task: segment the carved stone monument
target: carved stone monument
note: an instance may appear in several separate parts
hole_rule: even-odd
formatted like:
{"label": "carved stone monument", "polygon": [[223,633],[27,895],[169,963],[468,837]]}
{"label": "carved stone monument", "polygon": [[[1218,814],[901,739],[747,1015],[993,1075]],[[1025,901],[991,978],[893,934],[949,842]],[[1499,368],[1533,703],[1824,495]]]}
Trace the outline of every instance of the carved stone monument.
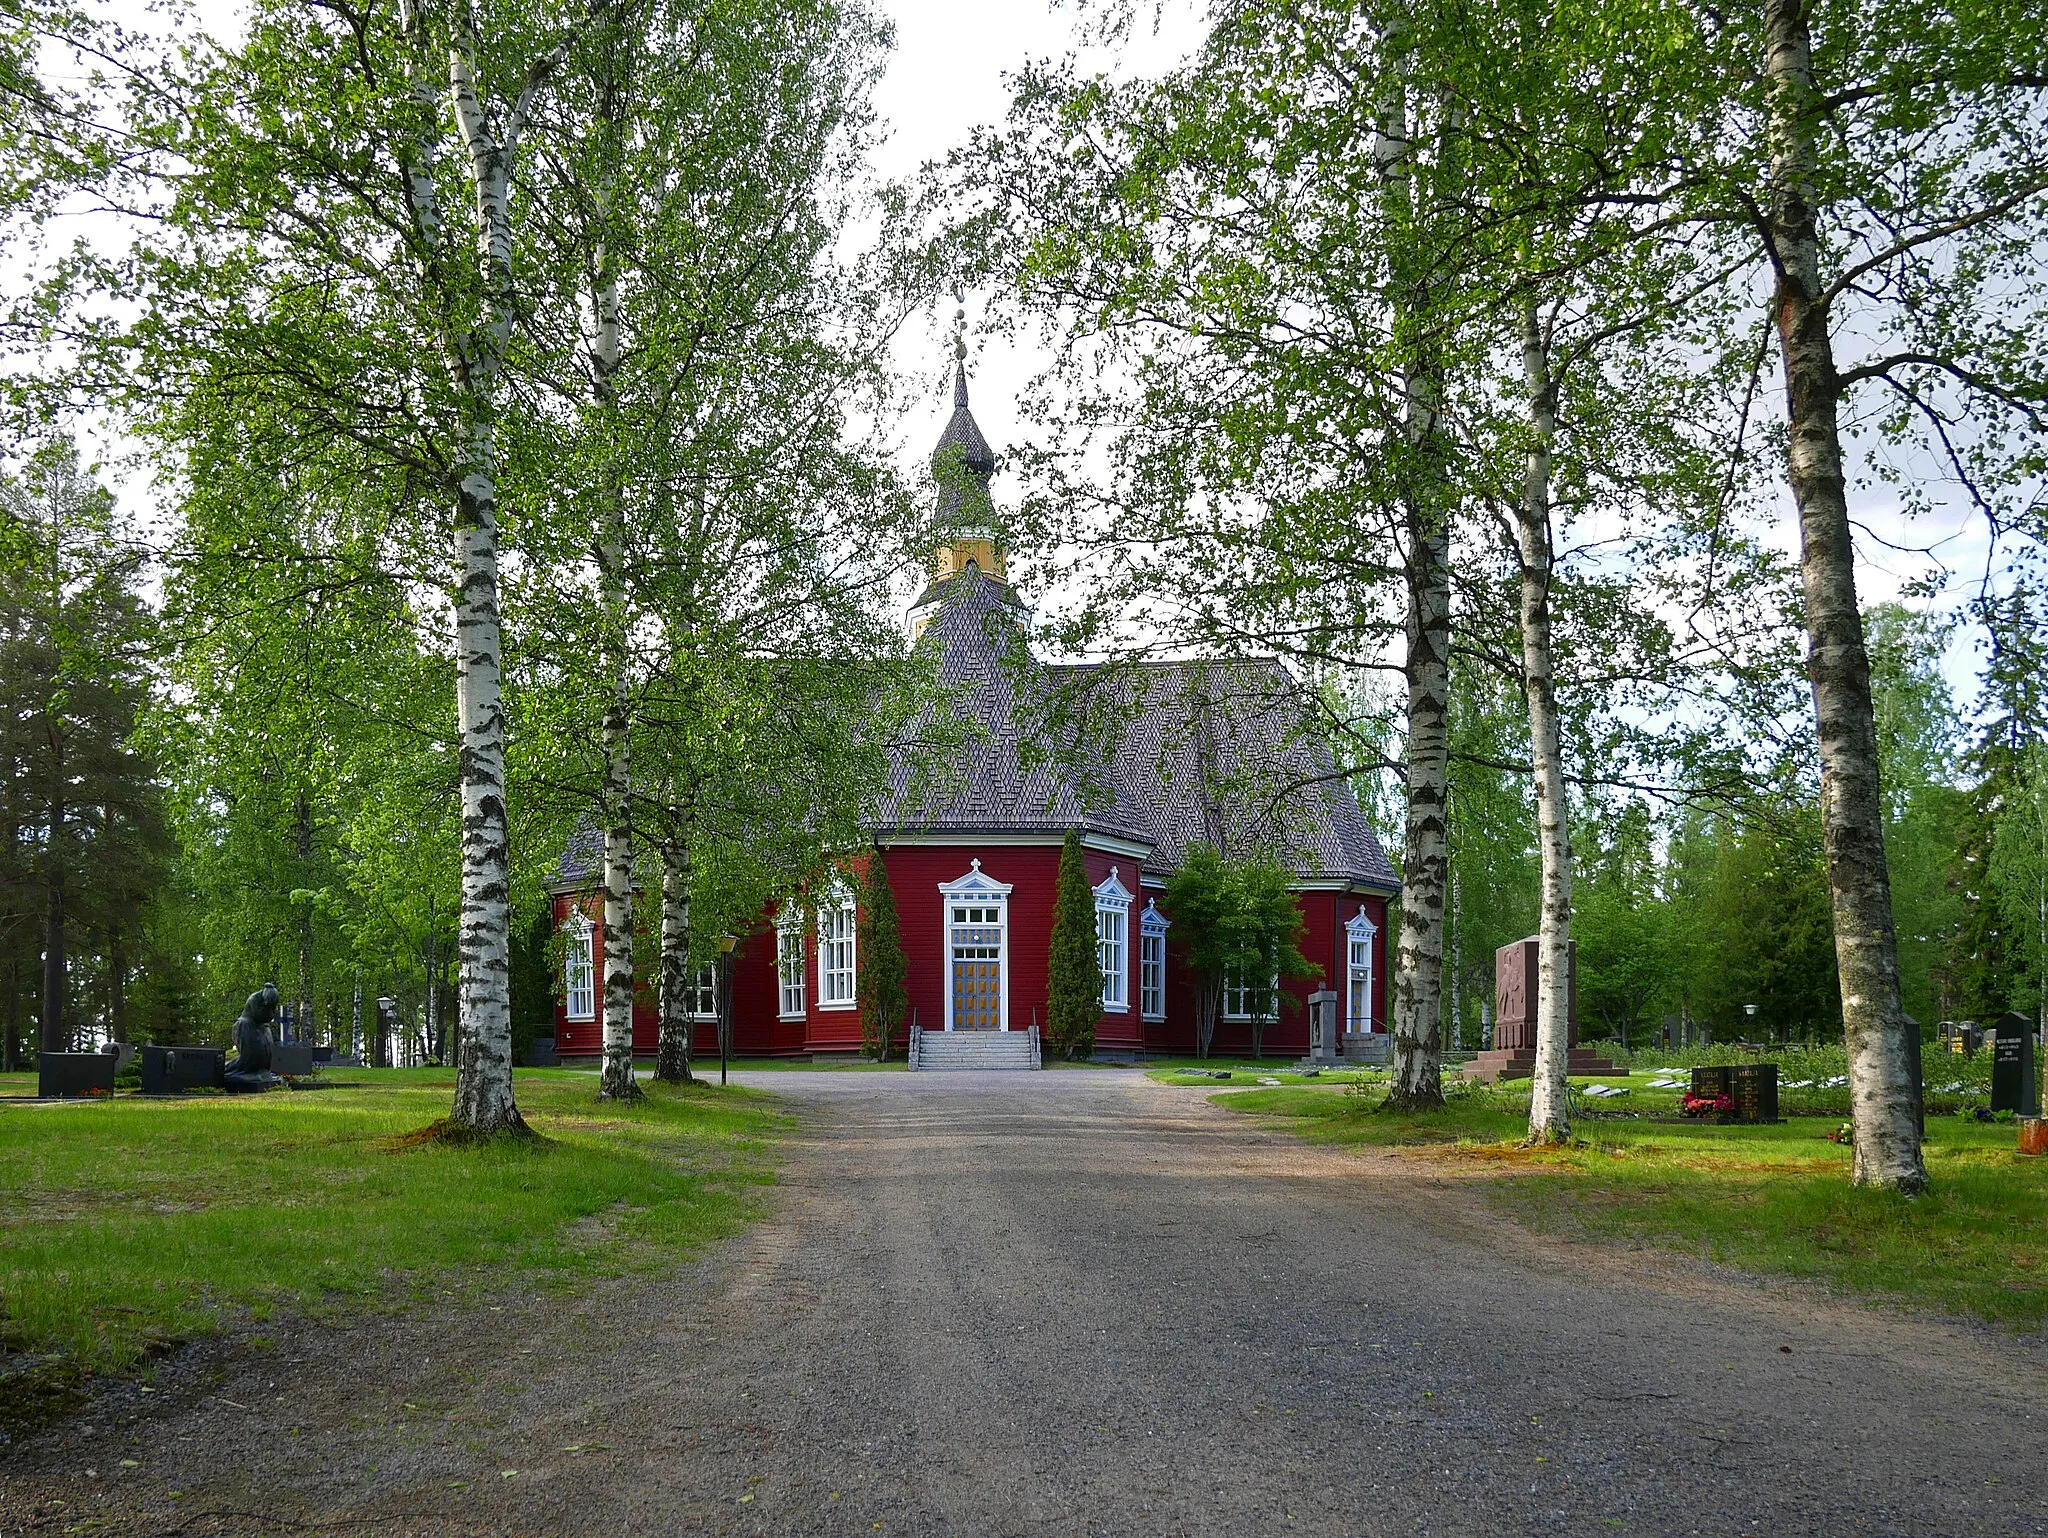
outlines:
{"label": "carved stone monument", "polygon": [[276,1018],[280,995],[274,982],[266,982],[260,990],[251,994],[235,1026],[235,1044],[237,1055],[226,1063],[224,1077],[225,1088],[231,1093],[251,1093],[276,1088],[281,1082],[272,1069],[272,1041],[270,1024]]}
{"label": "carved stone monument", "polygon": [[[1493,1050],[1482,1053],[1465,1069],[1468,1075],[1485,1082],[1532,1076],[1535,1067],[1539,984],[1538,938],[1532,937],[1498,948],[1495,959],[1497,1020]],[[1568,954],[1567,1073],[1573,1075],[1605,1075],[1614,1072],[1612,1063],[1578,1046],[1576,1010],[1576,961],[1574,945]]]}

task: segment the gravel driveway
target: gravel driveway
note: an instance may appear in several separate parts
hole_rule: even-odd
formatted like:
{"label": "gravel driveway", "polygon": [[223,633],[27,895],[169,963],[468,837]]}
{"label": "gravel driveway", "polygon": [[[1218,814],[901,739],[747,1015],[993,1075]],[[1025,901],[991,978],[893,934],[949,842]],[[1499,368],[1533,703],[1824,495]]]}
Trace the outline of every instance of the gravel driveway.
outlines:
{"label": "gravel driveway", "polygon": [[1482,1191],[1408,1159],[1310,1147],[1132,1072],[754,1075],[804,1112],[770,1216],[711,1255],[662,1277],[609,1282],[576,1297],[505,1298],[482,1331],[472,1313],[295,1333],[272,1354],[241,1347],[180,1368],[153,1398],[116,1397],[73,1428],[0,1453],[0,1532],[510,1534],[1012,1535],[2048,1533],[2047,1356],[2040,1343],[1749,1284],[1653,1257],[1533,1240],[1492,1215]]}

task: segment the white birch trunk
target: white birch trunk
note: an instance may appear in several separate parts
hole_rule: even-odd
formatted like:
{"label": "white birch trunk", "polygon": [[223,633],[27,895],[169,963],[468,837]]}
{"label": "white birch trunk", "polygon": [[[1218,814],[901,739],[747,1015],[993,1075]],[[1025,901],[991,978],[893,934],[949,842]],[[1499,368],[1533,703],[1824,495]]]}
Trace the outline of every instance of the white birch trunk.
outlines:
{"label": "white birch trunk", "polygon": [[[1448,856],[1447,820],[1450,605],[1448,528],[1441,486],[1410,487],[1404,510],[1406,555],[1407,809],[1393,1007],[1389,1103],[1403,1110],[1441,1106],[1441,1012]],[[1407,222],[1405,205],[1412,196],[1407,88],[1400,69],[1389,69],[1390,87],[1376,135],[1373,159],[1383,198],[1397,215],[1390,228]],[[1402,370],[1404,429],[1412,478],[1423,479],[1419,467],[1435,430],[1436,378],[1425,360],[1409,359]],[[1415,302],[1398,250],[1394,262],[1395,307],[1404,310]]]}
{"label": "white birch trunk", "polygon": [[1814,197],[1817,134],[1823,109],[1814,83],[1807,11],[1801,0],[1765,0],[1766,66],[1772,139],[1770,233],[1777,270],[1776,314],[1786,382],[1789,478],[1800,521],[1802,575],[1822,777],[1823,827],[1850,1082],[1855,1184],[1917,1193],[1928,1186],[1917,1117],[1919,1091],[1906,1032],[1917,1030],[1903,1012],[1883,830],[1882,800],[1867,653],[1855,588],[1852,543],[1837,414],[1840,391],[1826,305]]}
{"label": "white birch trunk", "polygon": [[[633,907],[630,760],[630,697],[626,633],[629,623],[624,576],[625,545],[623,499],[615,486],[608,491],[597,555],[600,572],[603,638],[602,655],[612,691],[602,726],[606,761],[603,801],[605,829],[604,975],[605,995],[600,1099],[634,1099],[641,1094],[633,1073]],[[591,359],[594,390],[600,414],[612,409],[612,379],[619,364],[621,337],[619,295],[616,281],[602,276],[594,287]],[[602,246],[595,254],[598,272],[606,272]]]}
{"label": "white birch trunk", "polygon": [[691,1080],[692,1021],[688,1000],[690,929],[689,881],[689,850],[672,846],[664,851],[660,961],[660,1031],[655,1078],[665,1083],[685,1083]]}
{"label": "white birch trunk", "polygon": [[1531,438],[1523,495],[1517,510],[1522,667],[1530,735],[1540,858],[1540,906],[1537,993],[1537,1038],[1529,1127],[1531,1142],[1559,1144],[1570,1137],[1567,1079],[1569,1036],[1572,862],[1555,686],[1550,599],[1554,563],[1550,489],[1556,401],[1546,340],[1535,301],[1526,302],[1523,318],[1523,357]]}
{"label": "white birch trunk", "polygon": [[[476,86],[474,13],[458,6],[449,14],[448,101],[466,149],[477,224],[476,264],[483,309],[475,328],[442,340],[468,418],[460,456],[454,527],[457,693],[462,813],[462,905],[459,923],[459,1065],[452,1121],[470,1132],[525,1131],[513,1094],[509,967],[511,906],[508,816],[505,789],[505,718],[501,694],[502,639],[498,605],[497,424],[503,369],[516,313],[510,193],[513,157],[535,94],[567,53],[567,39],[529,70],[519,99],[502,123],[494,125]],[[407,185],[430,273],[454,256],[442,242],[432,171],[435,115],[427,117],[427,137],[410,160]],[[431,111],[422,65],[428,53],[427,24],[414,0],[401,8],[401,23],[412,46],[415,97]]]}
{"label": "white birch trunk", "polygon": [[604,953],[603,1054],[599,1093],[605,1099],[634,1099],[641,1093],[633,1073],[633,912],[631,823],[627,784],[626,731],[622,704],[615,699],[607,710],[604,731],[608,757],[604,789],[604,897],[602,930]]}

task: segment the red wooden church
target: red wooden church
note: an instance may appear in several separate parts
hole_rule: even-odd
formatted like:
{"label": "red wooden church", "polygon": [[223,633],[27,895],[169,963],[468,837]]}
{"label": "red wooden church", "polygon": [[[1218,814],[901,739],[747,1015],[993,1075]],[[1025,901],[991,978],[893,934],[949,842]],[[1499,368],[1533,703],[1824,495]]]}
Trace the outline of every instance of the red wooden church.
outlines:
{"label": "red wooden church", "polygon": [[[1023,644],[1025,616],[993,537],[949,540],[910,616],[917,645],[937,649],[948,709],[978,726],[955,765],[899,762],[871,824],[896,897],[914,1018],[926,1033],[1025,1033],[1045,1019],[1054,886],[1065,832],[1079,831],[1095,896],[1103,991],[1096,1050],[1110,1056],[1194,1050],[1195,993],[1162,891],[1191,842],[1281,850],[1294,872],[1304,954],[1324,967],[1324,980],[1285,983],[1300,1004],[1318,986],[1340,993],[1346,1033],[1386,1029],[1387,903],[1398,887],[1394,871],[1310,721],[1300,686],[1274,659],[1065,666],[1038,663]],[[858,1051],[856,914],[850,883],[792,900],[735,949],[731,974],[732,1046],[741,1055],[843,1055]],[[583,835],[564,852],[554,883],[556,924],[567,932],[567,975],[555,1008],[558,1056],[595,1059],[601,1051],[600,861],[595,835]],[[986,502],[995,460],[969,410],[964,370],[956,376],[955,411],[934,455],[942,527],[970,526]],[[1242,1051],[1263,1019],[1265,1050],[1284,1055],[1308,1049],[1308,1010],[1277,1005],[1268,980],[1242,979],[1228,987],[1214,1048]],[[708,973],[697,992],[698,1050],[716,1052],[716,994]],[[653,1056],[658,1032],[651,1007],[635,1012],[635,1052]]]}

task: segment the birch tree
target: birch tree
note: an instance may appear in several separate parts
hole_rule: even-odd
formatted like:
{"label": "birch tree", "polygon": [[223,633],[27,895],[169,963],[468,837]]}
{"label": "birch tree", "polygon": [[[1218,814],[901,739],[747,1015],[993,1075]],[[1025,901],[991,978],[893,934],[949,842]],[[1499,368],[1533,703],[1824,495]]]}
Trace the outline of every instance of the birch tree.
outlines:
{"label": "birch tree", "polygon": [[1913,1042],[1901,998],[1868,655],[1856,588],[1851,489],[1859,459],[1912,514],[1933,508],[1953,487],[1998,530],[2035,528],[2034,488],[2048,424],[2048,289],[2039,255],[2048,206],[2048,30],[2013,13],[1906,0],[1854,4],[1761,0],[1732,13],[1702,14],[1698,25],[1723,47],[1730,77],[1752,82],[1729,103],[1739,153],[1716,168],[1717,211],[1747,238],[1768,293],[1785,401],[1785,480],[1796,512],[1812,697],[1821,769],[1823,830],[1851,1080],[1855,1183],[1915,1193],[1928,1185],[1919,1140]]}
{"label": "birch tree", "polygon": [[152,229],[124,258],[88,275],[149,307],[137,324],[88,331],[103,386],[178,465],[183,405],[202,391],[225,418],[296,440],[308,452],[344,442],[407,480],[422,521],[439,519],[460,770],[463,848],[458,946],[460,1048],[451,1126],[471,1135],[524,1129],[512,1092],[507,966],[511,881],[499,589],[502,460],[507,432],[518,425],[508,370],[540,297],[521,287],[526,211],[514,192],[535,114],[578,37],[610,1],[563,16],[550,7],[404,0],[392,10],[263,0],[235,46],[206,39],[130,73],[118,194]]}
{"label": "birch tree", "polygon": [[[1461,298],[1439,280],[1456,268],[1443,242],[1456,234],[1459,167],[1446,148],[1455,113],[1409,74],[1404,14],[1379,7],[1290,9],[1248,5],[1221,8],[1206,45],[1186,68],[1125,87],[1051,68],[1024,72],[1005,133],[985,136],[959,161],[963,182],[985,210],[971,232],[1059,340],[1062,410],[1041,401],[1048,446],[1022,457],[1040,481],[1038,544],[1074,549],[1095,596],[1059,639],[1126,650],[1256,644],[1310,671],[1384,669],[1403,678],[1403,761],[1384,762],[1378,733],[1335,715],[1318,724],[1337,740],[1345,771],[1397,772],[1403,785],[1402,928],[1396,945],[1394,1098],[1404,1106],[1440,1103],[1442,953],[1446,889],[1446,719],[1457,496],[1456,445],[1439,431],[1451,386],[1442,373]],[[1134,608],[1145,615],[1144,636],[1124,626]]]}

